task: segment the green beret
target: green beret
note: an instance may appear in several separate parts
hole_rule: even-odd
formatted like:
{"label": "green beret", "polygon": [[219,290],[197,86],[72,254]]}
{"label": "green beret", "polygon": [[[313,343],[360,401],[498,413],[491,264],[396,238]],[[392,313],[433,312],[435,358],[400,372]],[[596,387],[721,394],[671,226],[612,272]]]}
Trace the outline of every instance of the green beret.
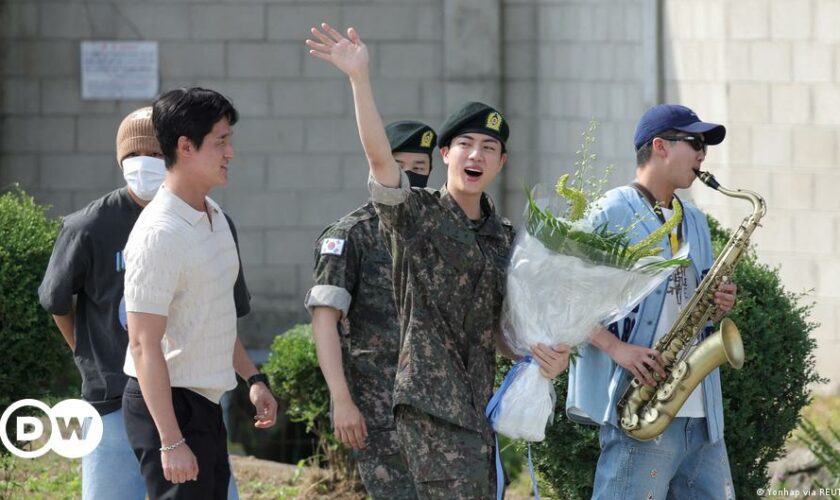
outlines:
{"label": "green beret", "polygon": [[450,114],[441,127],[438,142],[439,147],[449,146],[452,139],[456,136],[468,133],[481,133],[498,139],[502,143],[503,151],[509,135],[509,126],[499,111],[485,104],[478,102],[469,102],[458,110]]}
{"label": "green beret", "polygon": [[428,154],[431,158],[434,151],[436,135],[433,129],[429,126],[423,123],[414,121],[399,121],[388,124],[385,129],[391,148],[392,152],[411,152]]}

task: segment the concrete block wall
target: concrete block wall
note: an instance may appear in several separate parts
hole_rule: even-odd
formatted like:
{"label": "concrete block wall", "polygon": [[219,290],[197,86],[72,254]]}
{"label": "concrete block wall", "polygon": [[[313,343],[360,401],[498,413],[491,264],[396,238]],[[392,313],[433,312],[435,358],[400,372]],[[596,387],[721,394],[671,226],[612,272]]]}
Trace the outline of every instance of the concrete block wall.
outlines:
{"label": "concrete block wall", "polygon": [[[40,202],[50,204],[53,217],[70,213],[124,183],[114,157],[114,140],[118,124],[129,111],[150,103],[137,101],[84,101],[80,95],[80,42],[84,40],[158,40],[161,90],[200,84],[229,96],[242,114],[233,138],[236,151],[228,187],[211,193],[236,220],[241,236],[242,256],[253,299],[253,312],[239,324],[249,348],[266,348],[276,333],[309,318],[302,305],[304,293],[311,285],[312,245],[324,226],[366,201],[367,168],[356,130],[350,88],[345,76],[326,62],[310,57],[303,43],[311,26],[326,20],[337,27],[356,26],[370,49],[374,89],[384,120],[418,119],[438,127],[446,113],[466,98],[500,104],[500,4],[479,0],[249,0],[238,2],[227,0],[62,1],[7,0],[0,7],[0,188],[17,181]],[[445,166],[437,158],[431,185],[443,183]]]}
{"label": "concrete block wall", "polygon": [[[765,197],[769,211],[753,238],[762,261],[779,266],[785,286],[792,291],[812,291],[807,298],[816,302],[811,319],[821,324],[813,334],[818,341],[817,367],[820,374],[833,380],[823,391],[840,391],[840,366],[834,361],[840,346],[839,314],[840,300],[837,273],[840,269],[840,196],[836,193],[840,180],[840,30],[840,1],[827,0],[666,0],[666,99],[682,102],[694,108],[702,118],[727,124],[728,133],[725,143],[711,150],[705,165],[727,186],[755,190]],[[702,186],[692,188],[691,196],[703,207],[729,227],[735,227],[749,211],[749,204],[724,197]]]}
{"label": "concrete block wall", "polygon": [[513,220],[520,220],[524,205],[523,184],[531,185],[537,182],[553,185],[559,176],[575,170],[576,153],[582,144],[582,135],[593,118],[599,123],[594,151],[598,156],[596,166],[613,165],[612,185],[623,184],[632,180],[635,162],[632,141],[633,130],[638,116],[655,100],[654,75],[648,72],[654,56],[650,49],[654,26],[646,15],[653,2],[645,0],[616,1],[596,0],[563,0],[541,1],[505,0],[503,9],[504,49],[504,86],[505,110],[512,127],[511,151],[505,179],[506,210]]}

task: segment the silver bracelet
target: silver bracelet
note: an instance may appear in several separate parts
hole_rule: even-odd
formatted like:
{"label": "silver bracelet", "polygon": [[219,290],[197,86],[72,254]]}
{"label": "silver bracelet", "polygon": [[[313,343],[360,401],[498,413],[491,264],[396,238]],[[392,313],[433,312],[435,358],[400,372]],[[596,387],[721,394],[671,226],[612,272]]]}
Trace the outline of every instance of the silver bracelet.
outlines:
{"label": "silver bracelet", "polygon": [[166,446],[162,446],[159,450],[161,452],[166,452],[171,451],[179,447],[185,443],[185,439],[183,436],[181,439],[174,443],[170,445]]}

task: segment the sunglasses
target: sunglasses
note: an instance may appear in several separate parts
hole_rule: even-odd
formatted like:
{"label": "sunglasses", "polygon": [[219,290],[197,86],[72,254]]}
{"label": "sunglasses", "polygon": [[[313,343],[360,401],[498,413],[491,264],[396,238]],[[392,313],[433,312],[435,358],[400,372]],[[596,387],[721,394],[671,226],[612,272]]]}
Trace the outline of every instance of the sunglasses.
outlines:
{"label": "sunglasses", "polygon": [[706,151],[707,146],[703,139],[699,137],[695,136],[658,136],[662,139],[670,141],[681,141],[686,142],[696,151]]}

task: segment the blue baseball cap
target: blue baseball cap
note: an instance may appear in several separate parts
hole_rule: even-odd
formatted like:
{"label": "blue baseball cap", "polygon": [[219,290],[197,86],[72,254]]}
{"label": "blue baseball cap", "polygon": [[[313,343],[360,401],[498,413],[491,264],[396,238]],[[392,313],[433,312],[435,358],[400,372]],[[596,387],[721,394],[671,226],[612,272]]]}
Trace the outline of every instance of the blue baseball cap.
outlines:
{"label": "blue baseball cap", "polygon": [[645,144],[666,130],[675,130],[688,133],[704,133],[704,142],[709,145],[717,145],[725,139],[726,130],[723,125],[701,121],[695,112],[685,106],[674,104],[660,104],[651,108],[642,116],[637,125],[634,138],[634,144],[637,151]]}

